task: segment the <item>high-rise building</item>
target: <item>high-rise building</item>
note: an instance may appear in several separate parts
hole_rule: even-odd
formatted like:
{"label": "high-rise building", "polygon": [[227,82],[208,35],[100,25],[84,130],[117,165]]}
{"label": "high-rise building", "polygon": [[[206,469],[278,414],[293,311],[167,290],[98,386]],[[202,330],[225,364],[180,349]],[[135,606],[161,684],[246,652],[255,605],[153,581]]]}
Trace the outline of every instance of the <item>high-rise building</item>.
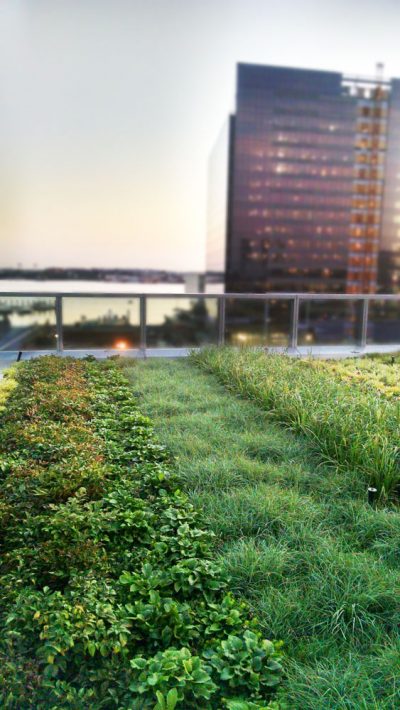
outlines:
{"label": "high-rise building", "polygon": [[391,292],[400,289],[400,132],[400,79],[384,80],[382,66],[378,64],[376,77],[353,77],[331,72],[245,64],[238,64],[236,111],[228,120],[210,160],[207,271],[225,271],[226,290],[232,292],[315,292],[360,293]]}

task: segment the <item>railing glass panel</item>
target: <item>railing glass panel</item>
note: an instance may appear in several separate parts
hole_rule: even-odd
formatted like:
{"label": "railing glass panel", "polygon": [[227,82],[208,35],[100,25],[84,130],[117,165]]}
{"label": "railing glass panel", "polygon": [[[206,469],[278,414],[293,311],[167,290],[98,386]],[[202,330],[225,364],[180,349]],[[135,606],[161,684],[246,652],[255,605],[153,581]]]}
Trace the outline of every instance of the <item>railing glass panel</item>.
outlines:
{"label": "railing glass panel", "polygon": [[235,298],[226,298],[225,315],[225,342],[230,345],[239,346],[254,346],[263,345],[271,347],[287,347],[289,343],[289,337],[291,317],[291,301],[284,299],[256,300]]}
{"label": "railing glass panel", "polygon": [[300,300],[298,334],[298,345],[359,345],[361,334],[362,301],[342,300],[302,300]]}
{"label": "railing glass panel", "polygon": [[52,350],[57,348],[55,305],[55,297],[48,297],[24,296],[0,296],[0,350],[20,351],[25,350]]}
{"label": "railing glass panel", "polygon": [[190,298],[170,296],[172,297],[146,297],[146,335],[147,347],[199,347],[208,344],[216,344],[218,340],[218,303],[216,298],[208,297]]}
{"label": "railing glass panel", "polygon": [[369,313],[367,335],[367,344],[395,344],[400,343],[400,301],[374,300],[369,301]]}
{"label": "railing glass panel", "polygon": [[63,337],[64,349],[108,349],[125,350],[139,347],[140,336],[139,297],[71,297],[67,296],[62,298]]}
{"label": "railing glass panel", "polygon": [[214,295],[136,294],[132,295],[84,294],[69,295],[21,294],[0,295],[0,350],[7,351],[31,350],[122,350],[150,348],[183,348],[198,347],[208,344],[221,344],[275,347],[327,345],[331,346],[400,345],[400,297],[357,296],[290,294],[258,296],[254,294]]}

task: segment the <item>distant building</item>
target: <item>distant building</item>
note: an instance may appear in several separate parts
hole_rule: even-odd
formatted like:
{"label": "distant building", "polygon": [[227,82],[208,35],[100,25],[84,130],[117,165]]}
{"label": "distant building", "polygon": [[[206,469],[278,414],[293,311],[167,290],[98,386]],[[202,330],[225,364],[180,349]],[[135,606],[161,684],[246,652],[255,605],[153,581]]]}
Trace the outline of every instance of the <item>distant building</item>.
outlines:
{"label": "distant building", "polygon": [[185,293],[199,293],[204,292],[204,274],[197,272],[187,272],[183,274],[183,276]]}
{"label": "distant building", "polygon": [[400,79],[383,80],[381,66],[375,78],[353,78],[339,73],[244,64],[238,64],[236,110],[226,124],[210,160],[208,216],[207,272],[225,271],[226,290],[232,292],[327,292],[360,293],[392,292],[400,289]]}

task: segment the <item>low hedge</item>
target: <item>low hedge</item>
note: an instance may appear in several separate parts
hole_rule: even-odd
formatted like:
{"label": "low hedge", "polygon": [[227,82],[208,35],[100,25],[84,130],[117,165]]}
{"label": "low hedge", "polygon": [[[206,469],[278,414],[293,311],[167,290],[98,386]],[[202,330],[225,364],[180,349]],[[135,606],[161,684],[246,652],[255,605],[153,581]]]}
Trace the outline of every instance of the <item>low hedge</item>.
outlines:
{"label": "low hedge", "polygon": [[17,385],[9,397],[0,428],[0,514],[1,536],[0,593],[0,705],[7,708],[123,708],[169,710],[176,708],[228,708],[235,710],[277,707],[271,698],[282,674],[279,645],[264,639],[248,608],[228,592],[228,581],[212,558],[213,535],[200,527],[199,516],[182,493],[166,452],[155,440],[150,421],[139,412],[130,389],[116,361],[98,362],[45,357],[22,364],[16,372]]}

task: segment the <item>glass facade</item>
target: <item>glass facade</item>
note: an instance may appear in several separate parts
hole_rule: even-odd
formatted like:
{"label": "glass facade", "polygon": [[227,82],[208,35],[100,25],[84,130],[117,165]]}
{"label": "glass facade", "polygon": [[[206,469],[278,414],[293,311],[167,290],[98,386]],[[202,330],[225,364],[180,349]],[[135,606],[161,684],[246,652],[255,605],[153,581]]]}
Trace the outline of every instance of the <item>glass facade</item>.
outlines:
{"label": "glass facade", "polygon": [[384,177],[382,229],[379,259],[379,283],[381,292],[396,293],[400,292],[400,79],[392,79],[388,113],[387,136],[387,148]]}
{"label": "glass facade", "polygon": [[375,293],[378,288],[378,261],[381,237],[382,215],[382,203],[387,143],[389,92],[385,85],[350,81],[344,86],[357,103],[357,114],[354,165],[354,178],[347,278],[347,293]]}
{"label": "glass facade", "polygon": [[[373,293],[378,289],[378,264],[380,245],[389,242],[389,254],[396,239],[400,247],[399,193],[400,161],[399,148],[400,82],[392,82],[346,79],[343,74],[254,65],[240,64],[238,68],[236,114],[230,121],[229,151],[225,152],[226,178],[224,182],[226,213],[225,229],[209,230],[208,255],[218,252],[220,261],[225,250],[226,292],[290,292]],[[209,257],[207,268],[213,263]]]}

